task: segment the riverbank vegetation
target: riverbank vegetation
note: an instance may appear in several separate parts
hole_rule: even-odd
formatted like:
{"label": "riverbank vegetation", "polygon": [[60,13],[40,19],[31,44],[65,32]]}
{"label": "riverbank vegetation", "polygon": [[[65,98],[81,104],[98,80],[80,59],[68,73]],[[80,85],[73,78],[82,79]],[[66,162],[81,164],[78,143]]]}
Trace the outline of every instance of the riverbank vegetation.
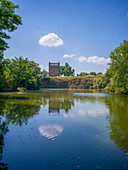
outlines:
{"label": "riverbank vegetation", "polygon": [[3,60],[3,66],[4,70],[3,75],[4,81],[2,85],[1,83],[2,88],[6,90],[7,91],[15,91],[21,87],[23,87],[28,90],[30,90],[39,89],[41,84],[41,72],[38,64],[33,61],[29,61],[26,57],[25,59],[22,57],[17,58],[15,57],[16,58],[11,60],[7,59]]}
{"label": "riverbank vegetation", "polygon": [[108,75],[109,77],[113,79],[112,83],[109,89],[107,89],[113,92],[119,93],[123,93],[128,94],[128,41],[124,41],[120,46],[116,48],[110,53],[111,63],[109,64],[110,66],[108,70],[107,71],[106,77]]}

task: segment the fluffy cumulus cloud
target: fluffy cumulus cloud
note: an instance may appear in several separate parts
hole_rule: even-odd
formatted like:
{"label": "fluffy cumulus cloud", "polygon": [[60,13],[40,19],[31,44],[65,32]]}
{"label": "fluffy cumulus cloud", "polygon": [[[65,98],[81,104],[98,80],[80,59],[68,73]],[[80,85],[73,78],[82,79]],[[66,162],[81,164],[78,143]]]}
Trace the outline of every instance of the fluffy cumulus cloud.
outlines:
{"label": "fluffy cumulus cloud", "polygon": [[39,131],[42,136],[44,136],[49,139],[53,139],[63,132],[63,127],[59,125],[55,124],[53,125],[47,125],[41,126],[39,127]]}
{"label": "fluffy cumulus cloud", "polygon": [[106,59],[104,57],[92,56],[91,58],[90,56],[87,60],[88,63],[93,63],[98,64],[105,65],[110,62],[110,58]]}
{"label": "fluffy cumulus cloud", "polygon": [[66,54],[62,57],[65,58],[71,58],[75,56],[75,54]]}
{"label": "fluffy cumulus cloud", "polygon": [[59,36],[54,33],[49,33],[49,34],[42,36],[39,41],[39,44],[43,46],[56,47],[60,46],[64,44],[63,40],[60,38],[59,37]]}
{"label": "fluffy cumulus cloud", "polygon": [[81,55],[78,59],[80,63],[81,62],[86,61],[86,57],[82,56]]}

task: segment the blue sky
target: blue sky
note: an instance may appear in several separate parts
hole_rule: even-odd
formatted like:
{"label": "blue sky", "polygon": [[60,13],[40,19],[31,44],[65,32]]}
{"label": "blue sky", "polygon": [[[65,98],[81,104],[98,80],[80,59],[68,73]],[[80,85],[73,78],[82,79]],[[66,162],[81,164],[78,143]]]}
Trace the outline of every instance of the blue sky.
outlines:
{"label": "blue sky", "polygon": [[49,60],[51,62],[60,62],[62,66],[67,62],[75,69],[75,73],[95,71],[98,72],[105,72],[105,68],[108,67],[106,64],[109,60],[109,55],[111,51],[118,46],[124,41],[122,40],[128,40],[128,0],[19,0],[13,0],[14,3],[19,5],[20,9],[16,10],[17,14],[21,15],[22,19],[23,25],[18,28],[15,32],[11,33],[11,40],[8,41],[10,47],[5,53],[6,58],[11,58],[22,56],[29,58],[29,60],[33,60],[41,65],[42,68],[47,69]]}

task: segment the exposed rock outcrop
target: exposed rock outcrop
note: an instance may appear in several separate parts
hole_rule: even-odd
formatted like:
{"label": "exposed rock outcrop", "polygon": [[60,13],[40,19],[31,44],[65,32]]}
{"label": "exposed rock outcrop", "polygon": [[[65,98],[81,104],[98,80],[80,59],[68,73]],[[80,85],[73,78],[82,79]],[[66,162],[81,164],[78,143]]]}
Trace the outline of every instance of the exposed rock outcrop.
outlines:
{"label": "exposed rock outcrop", "polygon": [[57,78],[51,78],[45,79],[43,80],[41,88],[72,88],[83,89],[87,89],[91,86],[93,86],[93,78],[89,79],[81,78],[75,78],[75,77],[71,79],[65,79],[61,78],[57,77],[59,78],[55,77]]}

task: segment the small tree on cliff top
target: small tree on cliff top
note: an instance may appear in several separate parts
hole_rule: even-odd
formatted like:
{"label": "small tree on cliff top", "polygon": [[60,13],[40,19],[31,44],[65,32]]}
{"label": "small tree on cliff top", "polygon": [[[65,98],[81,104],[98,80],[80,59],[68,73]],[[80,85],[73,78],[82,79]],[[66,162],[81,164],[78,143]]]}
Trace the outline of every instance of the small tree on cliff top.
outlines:
{"label": "small tree on cliff top", "polygon": [[67,63],[65,63],[65,66],[60,66],[60,75],[69,76],[74,76],[74,74],[75,70],[71,68],[73,67],[69,66],[69,64]]}

